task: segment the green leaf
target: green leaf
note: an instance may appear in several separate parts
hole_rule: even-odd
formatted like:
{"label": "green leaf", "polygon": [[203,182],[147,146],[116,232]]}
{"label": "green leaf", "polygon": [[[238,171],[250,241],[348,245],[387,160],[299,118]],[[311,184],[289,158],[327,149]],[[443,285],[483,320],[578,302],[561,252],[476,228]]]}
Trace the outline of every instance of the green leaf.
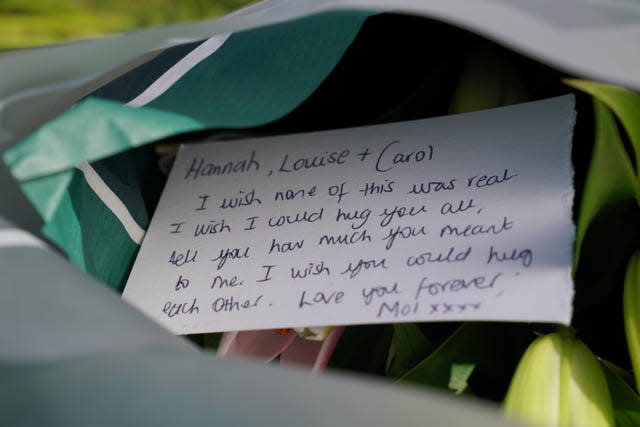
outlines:
{"label": "green leaf", "polygon": [[[422,361],[400,378],[397,382],[419,384],[447,390],[451,388],[460,390],[465,382],[470,384],[464,391],[473,390],[473,394],[482,398],[499,401],[504,397],[513,373],[522,354],[532,338],[531,328],[527,324],[495,322],[463,323]],[[425,333],[430,336],[428,328]]]}
{"label": "green leaf", "polygon": [[472,363],[455,364],[455,362],[451,368],[450,378],[449,381],[448,388],[453,391],[457,394],[461,394],[467,390],[468,386],[468,380],[474,370],[476,365]]}
{"label": "green leaf", "polygon": [[329,362],[329,368],[365,373],[385,375],[386,359],[388,355],[393,331],[389,325],[358,325],[347,327],[337,345]]}
{"label": "green leaf", "polygon": [[[623,334],[611,333],[611,328],[622,328],[622,317],[612,316],[598,317],[594,318],[593,312],[622,312],[622,286],[629,259],[637,248],[640,240],[640,208],[634,199],[628,199],[602,208],[588,226],[580,253],[580,260],[575,274],[574,317],[572,323],[578,330],[589,330],[591,344],[594,335],[601,335],[604,341],[609,343],[610,350],[615,350],[611,344],[614,336]],[[605,356],[601,348],[596,353]]]}
{"label": "green leaf", "polygon": [[601,364],[604,365],[603,370],[606,369],[610,370],[619,380],[624,382],[628,388],[633,389],[635,382],[633,372],[626,370],[619,366],[611,362],[600,357],[598,357]]}
{"label": "green leaf", "polygon": [[605,104],[614,112],[622,124],[625,130],[628,135],[635,152],[636,165],[640,165],[640,94],[628,90],[617,86],[591,81],[572,79],[566,79],[565,83],[577,89],[584,91]]}
{"label": "green leaf", "polygon": [[588,228],[598,214],[606,208],[637,197],[640,193],[631,162],[624,148],[613,117],[610,111],[599,100],[594,100],[595,118],[595,137],[593,153],[586,179],[582,201],[576,229],[576,243],[574,257],[574,272],[578,265],[584,239]]}
{"label": "green leaf", "polygon": [[621,369],[601,359],[601,363],[607,382],[612,399],[617,427],[635,427],[640,425],[640,399],[630,386],[616,373]]}
{"label": "green leaf", "polygon": [[451,368],[454,363],[463,364],[475,364],[480,357],[483,346],[482,334],[479,334],[476,325],[470,324],[463,324],[447,339],[434,351],[420,363],[400,378],[398,382],[407,382],[423,384],[446,389],[449,387]]}
{"label": "green leaf", "polygon": [[388,376],[398,378],[402,376],[424,358],[433,350],[433,346],[420,330],[414,323],[401,323],[393,325],[393,337],[387,360],[386,372]]}
{"label": "green leaf", "polygon": [[415,367],[409,371],[398,380],[401,382],[411,382],[434,386],[442,388],[449,388],[451,368],[454,364],[474,364],[480,359],[484,346],[483,334],[479,332],[478,325],[470,324],[463,324],[434,351]]}
{"label": "green leaf", "polygon": [[640,251],[637,251],[630,259],[624,281],[623,300],[623,312],[626,341],[631,363],[635,376],[637,389],[640,384],[640,286]]}

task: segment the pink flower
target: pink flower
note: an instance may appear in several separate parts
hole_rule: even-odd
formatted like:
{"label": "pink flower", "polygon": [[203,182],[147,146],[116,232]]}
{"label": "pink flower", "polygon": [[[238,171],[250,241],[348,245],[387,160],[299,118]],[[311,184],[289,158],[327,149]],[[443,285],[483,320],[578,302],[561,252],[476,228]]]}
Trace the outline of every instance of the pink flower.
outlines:
{"label": "pink flower", "polygon": [[322,340],[313,340],[302,338],[293,330],[284,330],[280,332],[272,330],[237,331],[224,333],[217,351],[220,357],[237,356],[253,358],[267,363],[280,356],[280,365],[294,365],[309,368],[312,373],[318,373],[325,369],[340,337],[344,331],[344,327],[336,327]]}

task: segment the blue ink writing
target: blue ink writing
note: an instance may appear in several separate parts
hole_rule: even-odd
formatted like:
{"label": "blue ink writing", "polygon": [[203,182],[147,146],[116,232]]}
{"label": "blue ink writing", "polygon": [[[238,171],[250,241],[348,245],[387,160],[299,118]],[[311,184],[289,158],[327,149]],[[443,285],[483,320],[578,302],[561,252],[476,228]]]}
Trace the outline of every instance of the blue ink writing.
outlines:
{"label": "blue ink writing", "polygon": [[456,226],[446,225],[440,229],[440,237],[450,236],[454,235],[458,237],[466,237],[484,234],[498,235],[505,231],[512,229],[514,222],[509,220],[505,215],[501,224],[492,224],[488,225],[480,224],[469,224],[465,226]]}
{"label": "blue ink writing", "polygon": [[462,262],[466,261],[472,250],[471,245],[464,250],[457,251],[455,247],[451,247],[448,252],[444,253],[443,252],[427,251],[414,256],[409,256],[406,261],[407,266],[411,267],[416,266],[421,266],[430,263],[449,263]]}
{"label": "blue ink writing", "polygon": [[345,163],[346,159],[349,155],[350,151],[346,149],[339,152],[336,151],[332,152],[327,152],[309,157],[301,157],[292,161],[289,160],[289,155],[286,153],[278,170],[281,173],[288,173],[295,171],[324,167],[330,165],[341,165]]}
{"label": "blue ink writing", "polygon": [[240,280],[235,275],[228,279],[218,275],[214,277],[211,285],[211,289],[217,288],[221,289],[222,288],[233,288],[244,285],[244,281]]}
{"label": "blue ink writing", "polygon": [[455,189],[455,183],[456,179],[451,179],[447,181],[431,181],[427,183],[417,183],[413,184],[411,189],[409,190],[408,194],[429,194],[433,192],[448,191]]}
{"label": "blue ink writing", "polygon": [[275,238],[272,240],[270,248],[268,253],[270,254],[274,251],[278,253],[285,253],[293,251],[302,248],[304,244],[304,240],[291,242],[289,241],[277,242]]}
{"label": "blue ink writing", "polygon": [[467,179],[467,187],[471,187],[480,188],[492,186],[496,184],[500,184],[510,180],[518,175],[516,174],[510,174],[508,170],[509,169],[505,169],[502,175],[479,175],[471,177]]}
{"label": "blue ink writing", "polygon": [[380,226],[384,227],[390,224],[391,221],[396,218],[400,219],[406,216],[412,217],[420,214],[428,212],[425,205],[418,207],[412,206],[408,208],[401,206],[395,206],[390,209],[386,207],[379,216],[384,218],[380,221]]}
{"label": "blue ink writing", "polygon": [[191,249],[187,249],[186,253],[177,252],[176,250],[172,251],[168,262],[176,266],[176,267],[180,267],[185,264],[189,263],[196,262],[196,258],[198,254],[198,250],[191,251]]}
{"label": "blue ink writing", "polygon": [[[343,211],[342,208],[338,208],[338,210],[335,221],[337,222],[342,221],[352,221],[351,228],[355,230],[360,228],[365,225],[369,218],[371,213],[371,209],[356,210],[351,212],[349,211]],[[355,221],[359,221],[360,222],[356,225]]]}
{"label": "blue ink writing", "polygon": [[381,239],[387,241],[385,248],[386,250],[390,250],[395,242],[396,238],[407,239],[419,236],[426,236],[427,233],[424,225],[419,228],[411,226],[403,226],[405,227],[398,226],[389,228],[388,234]]}
{"label": "blue ink writing", "polygon": [[365,228],[361,231],[355,231],[351,233],[346,233],[339,235],[324,235],[320,237],[318,245],[350,245],[362,242],[371,242],[371,237]]}
{"label": "blue ink writing", "polygon": [[416,290],[415,299],[418,300],[424,292],[430,296],[434,296],[445,293],[453,293],[470,289],[484,290],[494,287],[497,280],[503,273],[497,273],[492,279],[488,281],[485,276],[477,276],[470,279],[459,278],[449,279],[440,282],[436,281],[430,281],[428,277],[422,278],[419,285]]}
{"label": "blue ink writing", "polygon": [[202,195],[198,196],[202,201],[200,206],[199,207],[195,209],[195,211],[199,211],[204,210],[206,209],[205,205],[207,200],[210,196],[208,195]]}
{"label": "blue ink writing", "polygon": [[182,303],[173,303],[169,301],[164,304],[162,311],[167,317],[172,318],[179,315],[188,315],[195,314],[199,313],[199,308],[197,305],[197,300],[195,297],[190,304],[186,302]]}
{"label": "blue ink writing", "polygon": [[269,227],[281,227],[285,225],[289,225],[299,223],[312,223],[321,220],[324,212],[324,208],[322,208],[318,211],[308,211],[298,212],[294,215],[288,215],[274,216],[269,218],[268,223]]}
{"label": "blue ink writing", "polygon": [[225,219],[220,220],[222,221],[210,220],[208,224],[196,224],[194,231],[194,237],[197,237],[205,235],[210,235],[217,234],[225,232],[231,232],[231,227],[225,223]]}
{"label": "blue ink writing", "polygon": [[362,292],[363,301],[367,306],[370,305],[374,297],[381,298],[390,295],[397,295],[401,293],[398,289],[398,284],[396,281],[391,287],[383,286],[378,286],[366,288],[362,288],[361,294]]}
{"label": "blue ink writing", "polygon": [[222,209],[232,209],[238,207],[252,206],[254,203],[261,204],[263,203],[259,198],[255,196],[255,189],[247,192],[239,190],[239,196],[229,197],[225,197],[219,207]]}
{"label": "blue ink writing", "polygon": [[464,212],[470,209],[477,208],[475,204],[473,198],[468,200],[460,200],[458,203],[446,202],[443,204],[440,211],[442,215],[452,214],[456,214]]}
{"label": "blue ink writing", "polygon": [[343,189],[346,183],[347,182],[343,182],[340,184],[333,185],[328,188],[328,194],[333,197],[337,197],[337,204],[341,203],[343,197],[350,193]]}
{"label": "blue ink writing", "polygon": [[172,223],[170,226],[175,228],[169,232],[172,234],[178,234],[183,232],[180,230],[182,225],[186,223],[186,222],[182,221],[184,222]]}
{"label": "blue ink writing", "polygon": [[204,158],[196,158],[194,157],[191,165],[187,171],[184,177],[185,180],[191,178],[195,181],[197,178],[202,177],[228,175],[242,173],[259,170],[260,166],[259,162],[255,158],[255,151],[252,150],[248,159],[234,161],[230,161],[224,164],[206,163]]}
{"label": "blue ink writing", "polygon": [[524,249],[520,250],[514,249],[509,253],[508,251],[497,251],[492,245],[489,250],[489,254],[488,259],[486,263],[489,264],[493,262],[497,262],[500,263],[506,261],[519,261],[522,263],[523,267],[527,268],[531,265],[533,258],[533,254],[531,249]]}
{"label": "blue ink writing", "polygon": [[386,264],[386,260],[387,259],[383,258],[378,261],[373,259],[369,260],[360,259],[356,262],[349,262],[348,266],[340,274],[342,275],[349,274],[349,278],[352,279],[356,277],[360,272],[368,270],[374,270],[380,268],[387,269],[388,267]]}
{"label": "blue ink writing", "polygon": [[381,184],[374,182],[368,182],[359,190],[365,197],[371,195],[378,195],[393,192],[395,182],[385,179],[385,183]]}
{"label": "blue ink writing", "polygon": [[375,169],[378,172],[388,172],[396,165],[421,162],[425,160],[432,160],[433,156],[433,147],[430,145],[425,148],[427,149],[408,152],[391,151],[392,146],[395,149],[400,142],[396,140],[389,143],[382,150],[376,162]]}
{"label": "blue ink writing", "polygon": [[345,295],[343,291],[334,291],[330,293],[326,293],[322,291],[313,292],[311,296],[307,296],[307,291],[302,291],[298,305],[299,310],[309,306],[319,305],[340,304],[344,296]]}
{"label": "blue ink writing", "polygon": [[309,277],[323,275],[329,276],[330,272],[329,268],[325,266],[324,261],[322,261],[319,263],[309,262],[307,266],[302,269],[298,268],[291,267],[291,279],[303,279]]}
{"label": "blue ink writing", "polygon": [[218,298],[212,303],[211,307],[214,312],[235,312],[248,310],[252,309],[257,308],[259,304],[263,297],[263,295],[260,295],[254,299],[250,298],[246,299],[237,300],[232,296],[228,298],[222,297]]}
{"label": "blue ink writing", "polygon": [[175,291],[178,291],[186,288],[189,286],[190,282],[189,280],[180,275],[178,280],[175,285]]}
{"label": "blue ink writing", "polygon": [[302,199],[316,196],[317,192],[317,187],[314,185],[307,190],[300,188],[296,190],[292,189],[288,189],[284,191],[278,191],[275,193],[274,200],[277,201],[286,201]]}
{"label": "blue ink writing", "polygon": [[249,224],[247,228],[244,228],[244,230],[249,231],[255,229],[255,221],[260,217],[256,216],[254,216],[246,218],[246,221],[250,223]]}
{"label": "blue ink writing", "polygon": [[233,248],[221,249],[218,256],[211,261],[215,262],[218,261],[217,268],[219,270],[223,267],[228,260],[246,259],[249,258],[249,246],[243,249],[237,248]]}
{"label": "blue ink writing", "polygon": [[412,303],[406,303],[400,304],[399,300],[392,303],[382,302],[379,308],[377,315],[378,318],[382,317],[385,314],[389,314],[392,318],[405,317],[417,313],[419,306],[418,302]]}
{"label": "blue ink writing", "polygon": [[257,282],[266,282],[272,280],[271,274],[271,270],[277,265],[263,265],[262,268],[266,270],[265,273],[264,277],[261,279],[257,280]]}

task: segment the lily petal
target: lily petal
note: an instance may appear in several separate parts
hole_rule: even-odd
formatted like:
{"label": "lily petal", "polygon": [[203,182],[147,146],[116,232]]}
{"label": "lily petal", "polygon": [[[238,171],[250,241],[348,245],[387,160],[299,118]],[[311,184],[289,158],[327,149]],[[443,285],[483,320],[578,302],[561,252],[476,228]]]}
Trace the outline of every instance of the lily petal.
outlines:
{"label": "lily petal", "polygon": [[227,332],[223,334],[217,353],[221,358],[231,356],[241,356],[256,359],[268,363],[283,352],[297,338],[297,334],[291,333],[285,336],[278,334],[272,330],[254,330],[252,331],[243,331]]}
{"label": "lily petal", "polygon": [[295,341],[281,354],[280,361],[281,365],[293,365],[309,367],[312,373],[319,373],[325,369],[332,354],[345,328],[346,327],[335,327],[331,333],[322,341],[309,340],[296,337]]}

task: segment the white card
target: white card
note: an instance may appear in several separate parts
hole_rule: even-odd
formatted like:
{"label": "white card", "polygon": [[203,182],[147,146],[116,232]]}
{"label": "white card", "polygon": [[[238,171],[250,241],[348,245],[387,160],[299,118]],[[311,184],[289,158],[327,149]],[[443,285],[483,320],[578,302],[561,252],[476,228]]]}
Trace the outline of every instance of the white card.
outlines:
{"label": "white card", "polygon": [[570,215],[573,201],[571,142],[575,115],[572,95],[542,101],[454,116],[332,131],[182,146],[178,155],[122,297],[174,333],[183,334],[234,330],[418,321],[484,320],[570,323],[572,309],[573,286],[570,272],[575,229]]}

